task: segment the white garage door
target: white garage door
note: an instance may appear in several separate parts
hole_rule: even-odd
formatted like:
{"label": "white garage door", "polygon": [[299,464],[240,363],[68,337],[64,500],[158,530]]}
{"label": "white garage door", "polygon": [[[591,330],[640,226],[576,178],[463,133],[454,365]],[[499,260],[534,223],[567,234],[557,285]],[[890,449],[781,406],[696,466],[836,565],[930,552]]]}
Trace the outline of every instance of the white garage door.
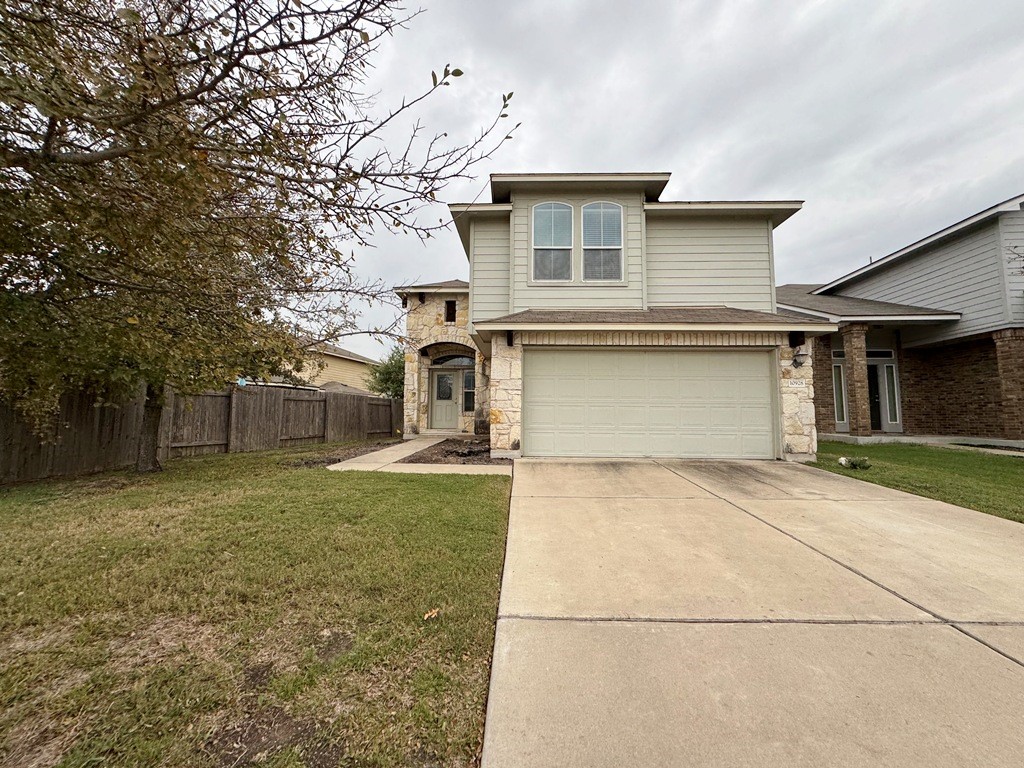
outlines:
{"label": "white garage door", "polygon": [[523,451],[526,456],[691,457],[774,458],[771,354],[767,351],[620,349],[528,349],[523,352]]}

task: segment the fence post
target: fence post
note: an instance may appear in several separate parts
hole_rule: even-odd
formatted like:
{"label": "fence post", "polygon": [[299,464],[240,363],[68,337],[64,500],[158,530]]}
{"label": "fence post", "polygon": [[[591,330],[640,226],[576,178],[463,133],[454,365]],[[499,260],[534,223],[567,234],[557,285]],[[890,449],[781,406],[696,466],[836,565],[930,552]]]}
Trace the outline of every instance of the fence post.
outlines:
{"label": "fence post", "polygon": [[404,418],[404,412],[403,401],[400,399],[390,399],[390,411],[391,415],[390,426],[392,436],[402,436],[404,426],[403,422]]}
{"label": "fence post", "polygon": [[174,402],[175,394],[173,390],[170,386],[164,386],[164,401],[161,413],[160,431],[158,441],[158,461],[165,461],[170,458],[171,446],[174,427]]}

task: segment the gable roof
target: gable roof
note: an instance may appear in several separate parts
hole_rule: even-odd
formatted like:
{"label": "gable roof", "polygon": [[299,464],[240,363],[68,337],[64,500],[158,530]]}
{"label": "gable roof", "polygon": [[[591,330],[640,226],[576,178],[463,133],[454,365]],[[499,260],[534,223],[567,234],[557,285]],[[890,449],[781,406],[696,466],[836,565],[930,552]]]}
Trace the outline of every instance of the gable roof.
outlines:
{"label": "gable roof", "polygon": [[377,365],[379,361],[366,357],[329,343],[320,343],[315,348],[318,353],[342,358],[373,365]]}
{"label": "gable roof", "polygon": [[818,294],[830,293],[869,274],[888,268],[897,262],[914,255],[927,247],[954,236],[973,227],[978,226],[1003,213],[1024,210],[1024,193],[1006,200],[960,221],[862,267],[817,288],[814,292]]}
{"label": "gable roof", "polygon": [[897,320],[942,322],[960,319],[960,313],[916,306],[836,295],[821,295],[814,293],[823,286],[817,284],[789,284],[776,287],[777,304],[780,308],[791,311],[803,312],[828,319],[834,322],[860,320]]}

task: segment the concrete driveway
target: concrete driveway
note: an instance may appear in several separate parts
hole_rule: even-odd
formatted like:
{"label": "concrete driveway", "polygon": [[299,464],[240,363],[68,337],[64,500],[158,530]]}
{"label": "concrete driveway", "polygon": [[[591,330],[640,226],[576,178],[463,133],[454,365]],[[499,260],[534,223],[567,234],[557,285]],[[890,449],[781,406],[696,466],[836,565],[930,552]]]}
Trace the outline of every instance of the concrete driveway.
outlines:
{"label": "concrete driveway", "polygon": [[484,743],[483,768],[522,766],[1020,766],[1024,756],[1024,525],[793,464],[775,462],[589,461],[517,460]]}

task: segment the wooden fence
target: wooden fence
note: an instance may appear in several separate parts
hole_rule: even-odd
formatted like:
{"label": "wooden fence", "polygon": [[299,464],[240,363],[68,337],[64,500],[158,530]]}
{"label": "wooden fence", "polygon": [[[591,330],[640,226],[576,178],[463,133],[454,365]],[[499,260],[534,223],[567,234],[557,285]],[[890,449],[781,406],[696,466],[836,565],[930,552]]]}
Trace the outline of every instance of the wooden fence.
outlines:
{"label": "wooden fence", "polygon": [[[252,386],[196,396],[169,395],[162,414],[158,456],[162,459],[213,453],[257,451],[305,444],[379,438],[397,435],[402,425],[402,401],[367,396],[279,386]],[[42,442],[8,407],[0,405],[0,485],[50,477],[90,473],[133,466],[137,454],[143,409],[141,396],[121,406],[95,406],[93,398],[83,394],[63,399],[55,442]]]}

